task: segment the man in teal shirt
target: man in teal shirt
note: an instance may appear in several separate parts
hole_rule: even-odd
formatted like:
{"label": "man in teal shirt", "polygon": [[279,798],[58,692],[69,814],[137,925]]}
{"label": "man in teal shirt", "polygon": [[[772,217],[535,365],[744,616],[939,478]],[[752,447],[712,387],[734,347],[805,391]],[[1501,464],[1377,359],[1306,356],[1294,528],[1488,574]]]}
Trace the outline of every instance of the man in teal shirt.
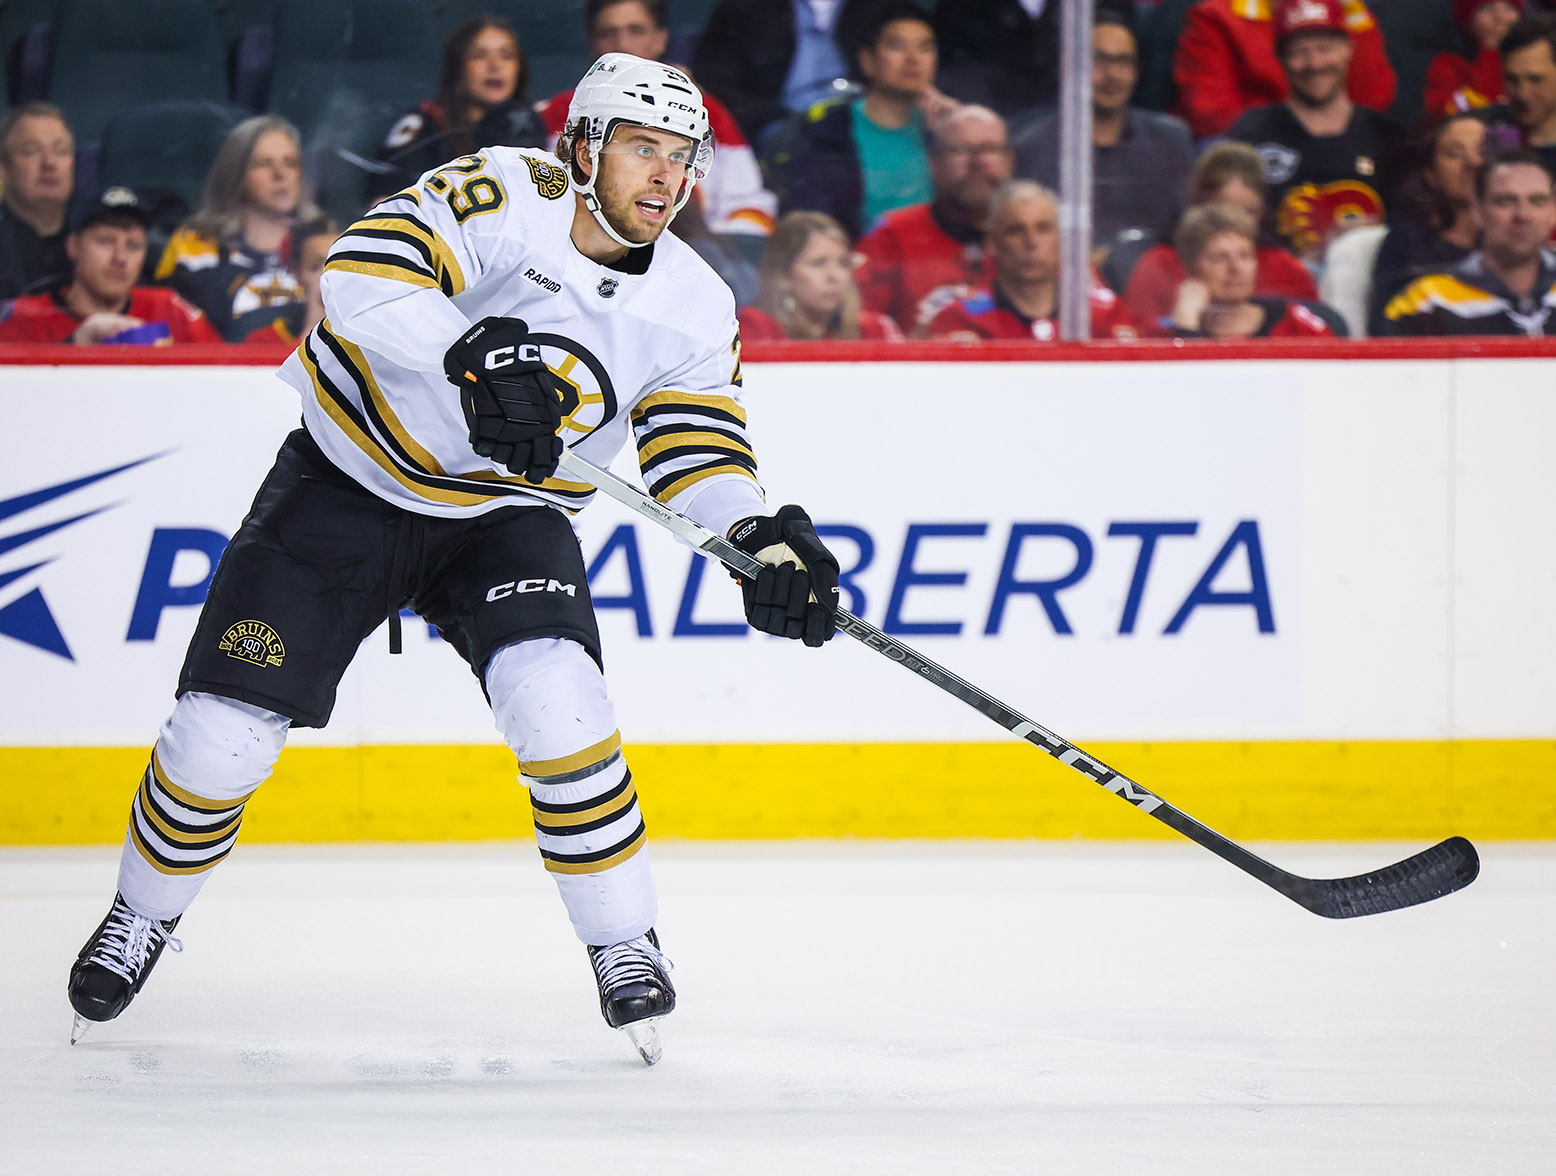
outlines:
{"label": "man in teal shirt", "polygon": [[937,57],[933,28],[927,11],[908,0],[891,0],[878,10],[872,34],[858,54],[858,66],[865,83],[864,96],[815,106],[791,120],[777,135],[768,155],[782,212],[803,208],[831,213],[855,239],[890,210],[933,199],[927,140],[939,116],[957,104],[934,88]]}

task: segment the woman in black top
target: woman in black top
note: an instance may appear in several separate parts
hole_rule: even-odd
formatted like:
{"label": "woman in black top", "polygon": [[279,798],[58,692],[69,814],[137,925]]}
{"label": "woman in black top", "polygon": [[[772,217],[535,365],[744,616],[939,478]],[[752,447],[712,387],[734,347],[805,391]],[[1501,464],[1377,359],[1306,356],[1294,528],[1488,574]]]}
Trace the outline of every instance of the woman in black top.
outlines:
{"label": "woman in black top", "polygon": [[1369,334],[1383,334],[1383,309],[1393,296],[1423,274],[1446,270],[1464,258],[1475,246],[1479,235],[1472,216],[1475,172],[1483,160],[1487,126],[1477,115],[1458,114],[1432,128],[1421,149],[1422,161],[1407,184],[1410,206],[1394,222],[1374,262],[1368,305]]}
{"label": "woman in black top", "polygon": [[389,131],[378,157],[387,167],[380,194],[392,193],[412,184],[421,174],[450,160],[490,146],[546,146],[548,137],[544,125],[531,106],[528,94],[528,66],[518,34],[510,22],[495,15],[468,20],[457,27],[445,43],[437,95],[401,117]]}

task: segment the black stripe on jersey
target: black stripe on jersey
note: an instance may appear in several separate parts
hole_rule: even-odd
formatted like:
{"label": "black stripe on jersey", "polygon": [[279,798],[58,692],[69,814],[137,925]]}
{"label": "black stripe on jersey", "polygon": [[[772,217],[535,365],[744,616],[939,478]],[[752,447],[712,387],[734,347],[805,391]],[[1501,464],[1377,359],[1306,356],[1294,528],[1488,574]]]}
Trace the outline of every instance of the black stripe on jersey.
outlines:
{"label": "black stripe on jersey", "polygon": [[664,438],[680,434],[712,434],[723,438],[745,450],[749,450],[750,444],[744,433],[710,426],[699,423],[677,423],[661,425],[643,432],[637,437],[636,444],[640,453],[647,445]]}
{"label": "black stripe on jersey", "polygon": [[[757,468],[755,461],[743,452],[710,447],[704,444],[665,448],[651,459],[640,462],[640,468],[645,476],[667,463],[686,458],[699,457],[716,457],[719,464],[735,464],[747,469],[755,476]],[[675,472],[681,475],[691,470],[681,469]]]}
{"label": "black stripe on jersey", "polygon": [[698,404],[672,404],[658,404],[645,408],[638,408],[633,411],[631,418],[634,424],[659,415],[672,416],[699,416],[735,425],[744,428],[744,422],[734,414],[714,407]]}
{"label": "black stripe on jersey", "polygon": [[633,801],[614,812],[586,822],[570,825],[559,825],[555,826],[536,824],[537,832],[548,837],[557,837],[576,836],[599,830],[619,822],[633,811],[635,804],[635,797]]}
{"label": "black stripe on jersey", "polygon": [[624,795],[632,786],[632,777],[629,769],[625,774],[623,780],[606,792],[592,798],[576,802],[559,803],[540,800],[532,794],[531,803],[533,808],[547,814],[565,815],[569,813],[585,811],[607,803]]}
{"label": "black stripe on jersey", "polygon": [[[378,411],[365,376],[345,352],[338,340],[322,322],[304,341],[305,352],[313,364],[320,385],[340,409],[362,433],[376,442],[381,452],[400,469],[409,481],[428,488],[491,497],[537,494],[552,495],[564,501],[587,501],[594,493],[593,488],[577,492],[556,488],[522,488],[511,483],[482,481],[430,473],[406,452]],[[314,337],[320,339],[340,365],[350,374],[359,391],[369,421],[332,382],[318,364],[318,358],[309,341]]]}
{"label": "black stripe on jersey", "polygon": [[[391,241],[409,246],[417,251],[425,263],[425,271],[430,276],[437,276],[436,271],[437,267],[431,250],[425,241],[410,233],[404,231],[381,228],[363,228],[354,226],[343,235],[343,240],[352,241],[361,238]],[[373,257],[387,256],[373,253]]]}
{"label": "black stripe on jersey", "polygon": [[669,471],[662,477],[648,485],[649,492],[657,500],[663,502],[662,491],[690,475],[721,470],[727,470],[732,473],[738,472],[733,461],[723,458],[700,464],[684,467]]}
{"label": "black stripe on jersey", "polygon": [[615,856],[628,848],[646,833],[645,823],[641,820],[630,835],[616,843],[596,851],[580,854],[561,854],[541,848],[540,853],[543,859],[561,864],[572,865],[583,865],[602,861]]}
{"label": "black stripe on jersey", "polygon": [[429,269],[423,269],[401,255],[391,253],[347,250],[331,251],[329,262],[348,261],[356,261],[400,270],[436,282],[438,276]]}

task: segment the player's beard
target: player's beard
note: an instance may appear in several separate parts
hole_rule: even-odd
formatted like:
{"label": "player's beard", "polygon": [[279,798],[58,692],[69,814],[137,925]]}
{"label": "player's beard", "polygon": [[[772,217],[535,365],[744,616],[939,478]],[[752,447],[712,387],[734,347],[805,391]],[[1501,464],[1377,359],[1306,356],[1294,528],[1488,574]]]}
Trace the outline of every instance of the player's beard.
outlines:
{"label": "player's beard", "polygon": [[1347,70],[1335,68],[1326,68],[1307,72],[1292,79],[1291,98],[1299,105],[1315,109],[1326,106],[1343,93],[1347,83]]}
{"label": "player's beard", "polygon": [[[641,193],[618,188],[602,176],[596,190],[602,214],[614,230],[625,240],[641,245],[647,245],[657,240],[673,218],[673,198],[662,192]],[[648,218],[637,210],[637,201],[649,197],[665,200],[665,216],[657,222]]]}

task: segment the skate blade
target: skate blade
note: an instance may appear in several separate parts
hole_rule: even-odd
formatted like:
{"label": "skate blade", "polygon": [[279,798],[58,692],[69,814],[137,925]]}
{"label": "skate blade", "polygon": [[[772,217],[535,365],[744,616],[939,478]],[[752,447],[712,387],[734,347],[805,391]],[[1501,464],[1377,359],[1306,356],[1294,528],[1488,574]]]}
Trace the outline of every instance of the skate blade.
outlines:
{"label": "skate blade", "polygon": [[650,1017],[621,1027],[621,1031],[628,1037],[646,1065],[653,1066],[661,1059],[662,1055],[659,1027],[662,1017]]}
{"label": "skate blade", "polygon": [[73,1014],[73,1022],[70,1035],[70,1044],[75,1045],[92,1025],[96,1023],[78,1014]]}

